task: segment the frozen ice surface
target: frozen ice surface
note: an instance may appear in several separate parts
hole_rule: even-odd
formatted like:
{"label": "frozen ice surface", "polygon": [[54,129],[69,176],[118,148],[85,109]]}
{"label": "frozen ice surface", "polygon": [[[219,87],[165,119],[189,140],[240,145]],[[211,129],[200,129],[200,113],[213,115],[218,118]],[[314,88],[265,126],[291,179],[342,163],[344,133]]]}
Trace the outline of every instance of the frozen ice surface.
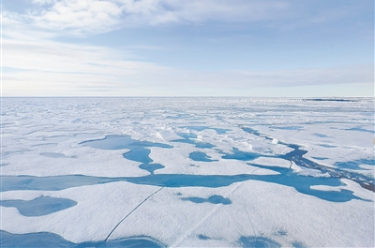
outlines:
{"label": "frozen ice surface", "polygon": [[371,98],[295,99],[273,98],[2,98],[2,114],[1,194],[0,205],[1,215],[0,246],[93,247],[103,246],[196,247],[374,247],[374,102]]}

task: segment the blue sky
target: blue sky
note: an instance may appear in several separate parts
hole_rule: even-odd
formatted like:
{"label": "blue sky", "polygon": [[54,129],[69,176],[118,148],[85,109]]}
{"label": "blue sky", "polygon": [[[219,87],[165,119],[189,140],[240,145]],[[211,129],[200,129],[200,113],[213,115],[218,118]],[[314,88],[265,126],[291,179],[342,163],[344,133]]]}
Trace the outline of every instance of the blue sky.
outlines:
{"label": "blue sky", "polygon": [[32,0],[3,0],[2,16],[3,30],[2,40],[3,48],[3,79],[2,90],[3,96],[258,96],[296,97],[317,96],[374,96],[374,0],[368,0],[229,0]]}

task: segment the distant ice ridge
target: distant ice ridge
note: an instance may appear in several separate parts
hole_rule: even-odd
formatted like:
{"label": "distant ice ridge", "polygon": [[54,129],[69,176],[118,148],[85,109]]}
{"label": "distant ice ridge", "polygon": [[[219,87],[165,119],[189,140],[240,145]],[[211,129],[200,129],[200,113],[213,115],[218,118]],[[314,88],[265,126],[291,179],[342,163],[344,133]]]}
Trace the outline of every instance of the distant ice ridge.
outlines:
{"label": "distant ice ridge", "polygon": [[3,98],[2,128],[1,195],[2,226],[0,246],[31,246],[35,245],[54,246],[126,246],[138,244],[159,247],[236,247],[369,247],[374,246],[374,191],[374,125],[374,98],[229,98]]}

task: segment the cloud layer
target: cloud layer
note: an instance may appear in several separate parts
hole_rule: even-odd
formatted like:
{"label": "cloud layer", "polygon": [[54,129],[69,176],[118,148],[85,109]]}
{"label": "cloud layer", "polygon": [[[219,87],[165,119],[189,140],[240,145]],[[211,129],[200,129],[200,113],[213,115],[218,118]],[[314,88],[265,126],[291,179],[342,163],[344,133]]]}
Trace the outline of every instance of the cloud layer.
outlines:
{"label": "cloud layer", "polygon": [[264,88],[281,86],[285,87],[306,86],[315,86],[331,84],[371,84],[373,80],[373,66],[369,64],[337,67],[333,68],[317,68],[293,70],[255,71],[232,71],[210,72],[179,69],[165,67],[150,63],[133,61],[124,59],[127,55],[120,51],[97,46],[65,44],[55,41],[16,41],[3,39],[3,51],[3,91],[5,96],[20,95],[56,95],[60,96],[75,95],[120,95],[124,96],[139,95],[190,95],[199,89],[203,90],[194,93],[199,95],[222,91],[221,95],[227,93],[229,87],[234,95],[251,94],[255,88]]}
{"label": "cloud layer", "polygon": [[343,19],[356,10],[345,7],[334,7],[314,12],[306,10],[311,6],[317,8],[312,1],[302,5],[301,1],[285,0],[231,0],[106,0],[32,0],[27,11],[23,13],[10,12],[5,9],[2,16],[3,24],[3,96],[38,96],[53,95],[57,96],[80,95],[88,96],[99,95],[119,95],[123,96],[142,95],[255,95],[258,89],[273,88],[281,87],[288,88],[307,86],[322,87],[326,85],[349,85],[354,89],[359,85],[367,85],[366,91],[374,82],[373,64],[359,64],[330,66],[330,67],[281,70],[225,70],[213,72],[206,70],[191,70],[184,68],[171,68],[155,63],[135,61],[129,57],[129,51],[109,47],[78,43],[74,44],[61,41],[56,37],[76,36],[86,38],[99,33],[104,33],[123,28],[146,26],[175,25],[202,25],[212,22],[267,26],[272,28],[287,29],[297,25],[321,25]]}
{"label": "cloud layer", "polygon": [[[185,24],[211,22],[256,22],[265,21],[286,22],[285,26],[300,25],[305,22],[316,23],[325,22],[338,17],[338,12],[343,18],[349,13],[349,9],[332,8],[330,12],[315,11],[316,5],[308,6],[292,0],[231,0],[162,0],[33,0],[34,7],[28,9],[27,14],[19,17],[36,27],[59,31],[64,31],[71,34],[85,34],[102,33],[125,27],[135,27],[144,25]],[[13,15],[5,11],[5,15],[15,18],[14,13]],[[307,10],[311,7],[312,11]]]}

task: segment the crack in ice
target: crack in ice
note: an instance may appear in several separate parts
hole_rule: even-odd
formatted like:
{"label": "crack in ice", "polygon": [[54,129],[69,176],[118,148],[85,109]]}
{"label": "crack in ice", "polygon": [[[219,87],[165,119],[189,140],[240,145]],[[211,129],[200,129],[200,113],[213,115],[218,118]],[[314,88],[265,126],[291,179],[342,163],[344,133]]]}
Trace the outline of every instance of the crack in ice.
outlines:
{"label": "crack in ice", "polygon": [[107,241],[112,234],[122,222],[126,219],[145,202],[151,197],[153,196],[163,189],[165,187],[162,187],[156,191],[148,196],[131,211],[118,223],[117,224],[111,231],[105,239],[104,242],[108,242]]}

